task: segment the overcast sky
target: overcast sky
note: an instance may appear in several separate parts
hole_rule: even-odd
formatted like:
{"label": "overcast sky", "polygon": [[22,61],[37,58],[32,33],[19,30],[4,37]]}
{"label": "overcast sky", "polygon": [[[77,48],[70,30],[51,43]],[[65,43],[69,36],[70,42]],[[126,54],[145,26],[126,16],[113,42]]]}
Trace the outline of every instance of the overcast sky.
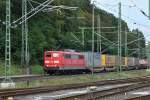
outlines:
{"label": "overcast sky", "polygon": [[[114,14],[116,16],[118,16],[118,3],[121,2],[122,4],[122,19],[126,21],[127,22],[130,29],[140,28],[138,29],[141,30],[144,34],[148,42],[149,40],[150,42],[150,20],[141,13],[140,10],[141,8],[148,16],[148,1],[150,0],[94,0],[96,5],[102,9]],[[135,7],[130,7],[133,6],[136,5]]]}

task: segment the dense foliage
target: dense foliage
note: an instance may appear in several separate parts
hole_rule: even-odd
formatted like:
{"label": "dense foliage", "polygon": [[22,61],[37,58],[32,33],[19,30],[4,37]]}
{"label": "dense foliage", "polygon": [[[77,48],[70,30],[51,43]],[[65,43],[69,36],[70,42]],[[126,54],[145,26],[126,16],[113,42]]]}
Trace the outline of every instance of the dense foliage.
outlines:
{"label": "dense foliage", "polygon": [[[92,25],[92,6],[90,2],[90,0],[53,0],[55,1],[51,4],[54,5],[58,5],[75,6],[79,7],[78,10],[74,11],[66,10],[61,10],[61,14],[59,11],[45,12],[41,12],[36,15],[29,20],[29,36],[30,58],[30,62],[33,63],[42,63],[43,56],[43,52],[46,50],[55,50],[70,49],[74,49],[80,51],[90,51],[91,49],[91,43],[92,31],[90,30],[85,30],[85,44],[83,47],[82,43],[78,42],[76,38],[71,34],[74,34],[81,42],[82,40],[82,36],[81,31],[78,27],[91,27]],[[117,41],[117,32],[118,28],[114,29],[102,29],[101,31],[104,38],[102,38],[102,47],[103,53],[112,54],[117,54],[117,47],[115,44],[114,46],[107,40],[109,40],[116,43]],[[11,41],[12,49],[12,60],[18,63],[20,62],[21,48],[21,26],[11,30],[11,37],[12,43]],[[118,19],[111,14],[104,11],[100,9],[96,8],[96,10],[95,15],[100,15],[101,17],[101,27],[106,27],[104,26],[111,27],[118,27]],[[17,18],[21,17],[21,0],[12,0],[11,6],[12,12],[12,20],[16,20]],[[5,27],[6,26],[1,23],[0,24],[0,58],[4,60],[5,35]],[[0,19],[4,21],[5,19],[5,1],[7,0],[1,0],[0,3]],[[135,30],[132,31],[135,33],[128,33],[128,42],[130,42],[137,39],[138,35]],[[123,45],[125,40],[124,38],[125,34],[124,32],[126,26],[129,32],[129,30],[126,22],[122,20],[122,34],[123,40],[122,38]],[[128,44],[128,49],[133,49],[138,48],[138,42],[135,42],[129,45]],[[140,47],[143,48],[145,47],[145,41],[143,38],[140,42]],[[127,53],[129,53],[133,56],[137,56],[137,53],[133,53],[133,55],[131,53],[134,51],[130,51]],[[35,0],[33,1],[44,2],[43,0]],[[144,37],[141,31],[140,33],[140,37]],[[95,26],[97,26],[97,20],[95,20]],[[95,45],[95,52],[97,48],[96,42]],[[32,9],[29,5],[28,10]],[[37,6],[37,4],[33,4],[33,6]],[[111,33],[103,33],[105,32],[113,32]],[[80,20],[79,17],[84,17]],[[108,46],[111,48],[106,49]],[[97,16],[94,18],[97,19]],[[123,52],[124,54],[124,50],[123,48]]]}

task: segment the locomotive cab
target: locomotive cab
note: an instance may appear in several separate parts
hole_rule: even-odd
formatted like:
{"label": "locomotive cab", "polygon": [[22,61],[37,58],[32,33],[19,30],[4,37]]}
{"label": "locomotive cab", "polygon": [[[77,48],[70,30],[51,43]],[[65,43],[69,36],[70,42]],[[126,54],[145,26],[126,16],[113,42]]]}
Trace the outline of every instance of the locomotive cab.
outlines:
{"label": "locomotive cab", "polygon": [[44,62],[44,67],[48,68],[51,67],[55,68],[59,67],[60,61],[60,54],[56,52],[47,52],[45,53]]}
{"label": "locomotive cab", "polygon": [[56,51],[46,51],[44,54],[44,72],[51,74],[51,73],[68,71],[68,72],[80,70],[87,70],[87,68],[85,66],[84,55],[81,54],[76,52],[72,52]]}
{"label": "locomotive cab", "polygon": [[46,73],[52,74],[56,72],[58,69],[59,71],[60,63],[61,60],[59,59],[61,58],[59,53],[57,52],[45,52],[44,57],[44,74],[48,74]]}

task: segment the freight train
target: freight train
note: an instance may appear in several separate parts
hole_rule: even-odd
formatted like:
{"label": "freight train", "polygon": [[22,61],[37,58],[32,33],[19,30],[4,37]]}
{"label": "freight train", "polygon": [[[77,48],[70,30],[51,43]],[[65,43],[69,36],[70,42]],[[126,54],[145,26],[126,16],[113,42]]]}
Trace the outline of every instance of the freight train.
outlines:
{"label": "freight train", "polygon": [[50,74],[56,73],[57,72],[74,71],[78,71],[82,72],[93,71],[95,72],[100,71],[110,71],[117,70],[118,63],[119,64],[121,64],[121,68],[124,70],[138,69],[142,69],[147,68],[148,64],[147,60],[145,59],[140,59],[133,57],[121,57],[121,63],[117,62],[119,61],[117,56],[113,55],[102,54],[98,53],[86,52],[75,52],[57,51],[48,51],[44,52],[44,64],[43,68],[45,73]]}

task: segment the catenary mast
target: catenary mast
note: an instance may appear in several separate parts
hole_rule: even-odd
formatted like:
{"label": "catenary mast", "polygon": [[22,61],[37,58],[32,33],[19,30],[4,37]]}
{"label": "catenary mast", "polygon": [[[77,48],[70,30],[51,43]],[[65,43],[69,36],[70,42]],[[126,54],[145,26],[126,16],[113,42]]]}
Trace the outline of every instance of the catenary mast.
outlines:
{"label": "catenary mast", "polygon": [[5,39],[6,37],[5,44],[5,82],[7,79],[7,81],[11,80],[9,76],[10,76],[11,66],[11,37],[10,39],[11,31],[11,1],[10,0],[6,0],[6,35]]}
{"label": "catenary mast", "polygon": [[24,16],[22,19],[23,22],[24,20],[24,23],[22,23],[22,45],[21,60],[21,64],[23,68],[24,66],[27,70],[27,74],[31,73],[29,71],[29,50],[28,46],[29,48],[28,43],[28,23],[26,19],[27,19],[27,15],[26,17],[27,13],[27,0],[22,0],[22,16]]}

